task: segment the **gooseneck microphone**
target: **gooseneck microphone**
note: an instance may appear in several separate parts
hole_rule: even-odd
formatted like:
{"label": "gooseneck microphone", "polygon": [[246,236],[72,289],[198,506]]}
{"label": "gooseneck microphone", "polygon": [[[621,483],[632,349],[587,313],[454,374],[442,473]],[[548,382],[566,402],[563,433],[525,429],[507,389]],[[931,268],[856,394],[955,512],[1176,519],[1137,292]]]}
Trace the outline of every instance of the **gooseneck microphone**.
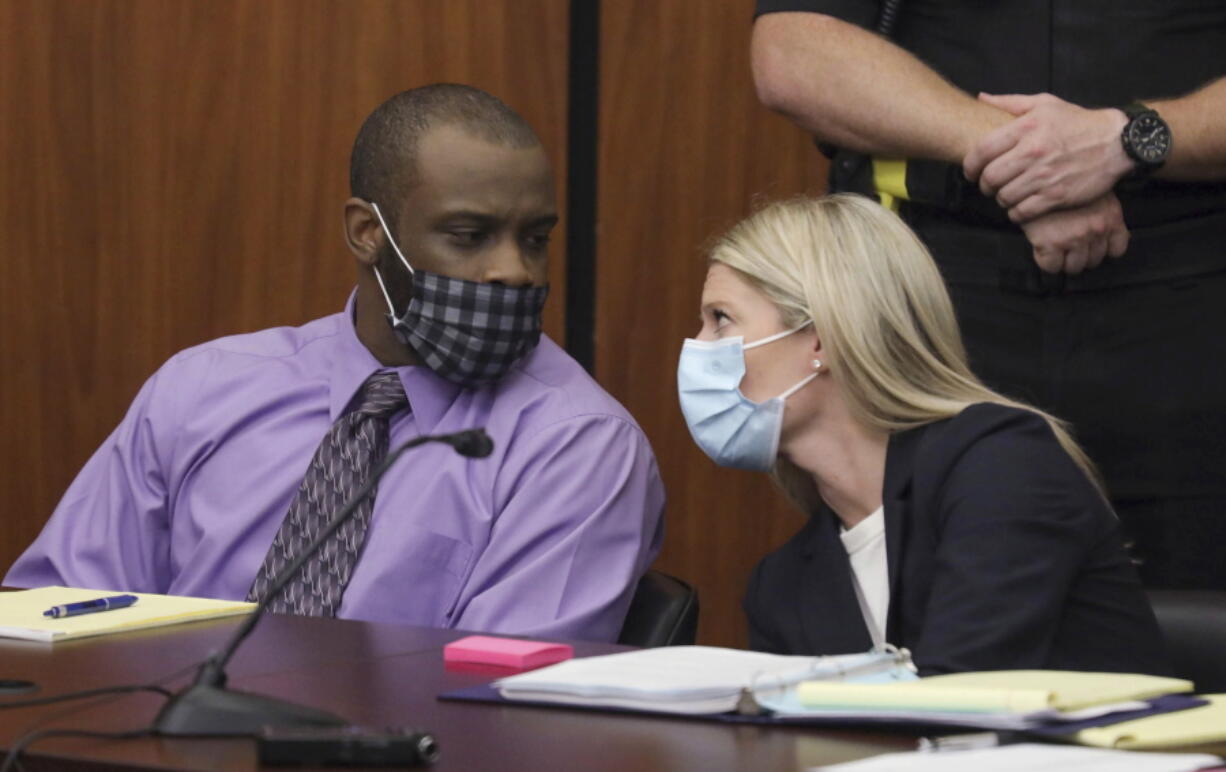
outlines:
{"label": "gooseneck microphone", "polygon": [[471,458],[484,458],[493,451],[493,442],[482,428],[477,428],[448,434],[419,436],[398,446],[374,469],[367,480],[321,531],[272,581],[265,596],[221,650],[208,657],[199,669],[193,684],[170,700],[159,713],[153,724],[159,734],[173,736],[230,735],[256,735],[266,726],[341,726],[349,722],[330,713],[252,693],[226,690],[225,667],[239,646],[250,634],[265,612],[269,604],[302,567],[347,520],[398,458],[410,449],[432,442],[448,444],[459,454]]}

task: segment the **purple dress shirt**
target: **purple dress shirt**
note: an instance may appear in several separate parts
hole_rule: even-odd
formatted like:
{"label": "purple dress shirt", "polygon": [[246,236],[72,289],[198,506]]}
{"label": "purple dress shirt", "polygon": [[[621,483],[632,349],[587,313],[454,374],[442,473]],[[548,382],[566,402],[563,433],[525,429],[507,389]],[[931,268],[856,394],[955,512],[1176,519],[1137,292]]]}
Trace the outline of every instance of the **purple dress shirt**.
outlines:
{"label": "purple dress shirt", "polygon": [[[649,443],[631,416],[550,339],[544,339],[500,382],[471,390],[456,386],[423,367],[398,368],[411,407],[390,421],[390,447],[416,436],[484,426],[496,444],[490,458],[468,460],[442,444],[430,444],[407,452],[379,484],[367,538],[337,616],[348,618],[560,638],[615,640],[638,578],[657,554],[662,536],[663,489]],[[354,332],[351,297],[345,311],[295,328],[279,328],[221,339],[179,352],[145,383],[124,420],[84,466],[38,538],[10,569],[4,584],[19,587],[62,585],[243,600],[321,440],[366,378],[381,367]]]}

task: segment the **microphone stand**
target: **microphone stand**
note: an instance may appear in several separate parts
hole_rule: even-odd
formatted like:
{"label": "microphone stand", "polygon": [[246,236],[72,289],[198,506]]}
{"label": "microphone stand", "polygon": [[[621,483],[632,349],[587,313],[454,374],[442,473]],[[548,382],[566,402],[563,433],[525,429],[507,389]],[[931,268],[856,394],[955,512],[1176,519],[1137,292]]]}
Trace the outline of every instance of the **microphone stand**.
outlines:
{"label": "microphone stand", "polygon": [[257,735],[263,727],[343,726],[350,722],[329,712],[257,694],[226,689],[225,667],[239,646],[250,634],[265,612],[270,602],[350,516],[375,486],[384,474],[405,451],[429,442],[444,442],[467,457],[485,457],[492,451],[492,442],[481,428],[451,434],[423,436],[407,441],[389,453],[361,487],[308,546],[276,576],[264,598],[244,621],[222,650],[213,654],[202,664],[192,685],[175,696],[163,707],[154,721],[155,732],[164,736]]}

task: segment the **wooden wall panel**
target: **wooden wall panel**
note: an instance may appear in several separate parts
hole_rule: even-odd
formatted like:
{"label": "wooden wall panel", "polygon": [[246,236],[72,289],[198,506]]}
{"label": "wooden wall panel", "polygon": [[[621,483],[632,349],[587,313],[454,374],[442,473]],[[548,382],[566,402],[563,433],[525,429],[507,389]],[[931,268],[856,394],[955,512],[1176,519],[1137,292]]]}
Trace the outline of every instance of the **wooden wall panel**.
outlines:
{"label": "wooden wall panel", "polygon": [[802,521],[764,476],[716,468],[692,442],[677,405],[675,372],[682,339],[697,333],[699,300],[705,269],[704,243],[749,212],[754,201],[824,188],[825,163],[798,129],[760,107],[753,92],[747,52],[753,5],[749,0],[607,0],[602,5],[600,106],[596,371],[598,379],[635,414],[653,443],[668,491],[668,534],[658,567],[690,581],[700,590],[700,641],[718,645],[745,645],[744,625],[739,603],[749,571],[760,557],[793,533]]}
{"label": "wooden wall panel", "polygon": [[[74,474],[119,419],[144,379],[174,351],[220,335],[309,320],[339,310],[354,279],[341,228],[350,146],[363,118],[388,95],[416,85],[447,79],[486,88],[514,106],[538,129],[554,161],[560,203],[565,201],[568,0],[0,0],[0,315],[0,572],[36,534]],[[565,279],[560,238],[554,250],[546,331],[561,341]]]}

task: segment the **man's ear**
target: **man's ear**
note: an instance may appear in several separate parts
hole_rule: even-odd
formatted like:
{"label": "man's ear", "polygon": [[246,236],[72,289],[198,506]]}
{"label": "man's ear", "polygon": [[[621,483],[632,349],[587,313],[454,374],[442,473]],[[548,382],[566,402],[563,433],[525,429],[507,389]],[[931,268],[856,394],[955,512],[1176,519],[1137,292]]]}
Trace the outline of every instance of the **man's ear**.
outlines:
{"label": "man's ear", "polygon": [[382,227],[370,204],[359,198],[351,197],[344,204],[344,228],[347,245],[361,265],[374,266],[377,262],[379,251],[385,237]]}

